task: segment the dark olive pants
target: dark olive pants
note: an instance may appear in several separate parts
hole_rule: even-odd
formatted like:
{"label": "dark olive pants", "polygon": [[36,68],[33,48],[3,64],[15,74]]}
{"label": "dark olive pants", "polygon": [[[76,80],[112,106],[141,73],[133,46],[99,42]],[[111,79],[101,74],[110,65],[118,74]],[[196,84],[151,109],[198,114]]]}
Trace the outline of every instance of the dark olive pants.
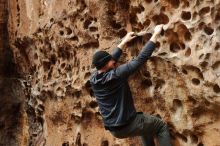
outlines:
{"label": "dark olive pants", "polygon": [[113,135],[118,138],[124,138],[136,136],[141,136],[143,146],[155,146],[154,141],[154,136],[156,136],[160,145],[161,146],[171,146],[169,132],[166,123],[164,122],[160,119],[154,116],[141,114],[137,114],[136,118],[130,123],[126,126],[119,130],[110,131],[112,134]]}

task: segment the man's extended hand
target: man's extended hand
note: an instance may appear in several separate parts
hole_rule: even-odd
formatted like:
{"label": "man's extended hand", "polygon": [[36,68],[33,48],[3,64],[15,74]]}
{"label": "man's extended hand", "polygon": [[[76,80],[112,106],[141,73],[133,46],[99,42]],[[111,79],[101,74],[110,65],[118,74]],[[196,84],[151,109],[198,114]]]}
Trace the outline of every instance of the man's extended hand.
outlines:
{"label": "man's extended hand", "polygon": [[123,49],[126,43],[127,43],[136,37],[135,33],[134,32],[131,32],[127,33],[127,34],[122,40],[122,41],[118,46],[119,48]]}
{"label": "man's extended hand", "polygon": [[161,25],[157,25],[154,30],[154,33],[158,35],[160,34],[163,29],[163,25],[164,26],[162,23]]}
{"label": "man's extended hand", "polygon": [[150,40],[155,43],[157,39],[158,35],[160,35],[161,31],[162,32],[164,26],[162,23],[161,25],[157,25],[154,30],[154,32]]}

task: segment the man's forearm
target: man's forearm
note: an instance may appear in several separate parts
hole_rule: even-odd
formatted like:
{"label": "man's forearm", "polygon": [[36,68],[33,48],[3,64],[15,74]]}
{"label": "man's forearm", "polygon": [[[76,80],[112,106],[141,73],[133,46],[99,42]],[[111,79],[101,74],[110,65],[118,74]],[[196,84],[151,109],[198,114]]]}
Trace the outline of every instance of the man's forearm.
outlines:
{"label": "man's forearm", "polygon": [[126,42],[122,40],[122,41],[117,47],[121,49],[124,49],[126,44]]}
{"label": "man's forearm", "polygon": [[156,43],[158,36],[158,34],[154,33],[150,39],[150,41],[154,42],[155,43]]}

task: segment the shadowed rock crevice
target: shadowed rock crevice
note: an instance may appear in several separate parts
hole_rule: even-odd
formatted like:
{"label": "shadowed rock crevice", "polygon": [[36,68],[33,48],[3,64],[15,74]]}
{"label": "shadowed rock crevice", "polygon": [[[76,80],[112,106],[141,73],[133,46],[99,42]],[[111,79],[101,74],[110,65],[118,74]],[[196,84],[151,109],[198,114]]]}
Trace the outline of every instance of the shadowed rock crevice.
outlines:
{"label": "shadowed rock crevice", "polygon": [[[7,25],[8,27],[8,2],[4,0],[0,0],[0,10],[1,8],[0,17],[0,54],[0,107],[1,105],[0,114],[1,115],[0,122],[0,145],[6,145],[11,146],[24,145],[28,144],[23,140],[23,132],[27,130],[24,126],[26,118],[25,115],[25,104],[24,100],[26,99],[24,86],[26,86],[26,83],[17,72],[16,65],[14,61],[14,56],[9,44],[9,35]],[[16,8],[19,10],[19,7]]]}

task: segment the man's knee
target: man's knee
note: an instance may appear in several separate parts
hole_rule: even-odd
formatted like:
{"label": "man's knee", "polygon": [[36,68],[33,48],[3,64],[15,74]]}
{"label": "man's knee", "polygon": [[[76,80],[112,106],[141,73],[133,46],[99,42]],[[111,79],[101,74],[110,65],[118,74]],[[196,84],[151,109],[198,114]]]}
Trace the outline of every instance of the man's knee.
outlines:
{"label": "man's knee", "polygon": [[155,116],[155,122],[161,126],[166,126],[167,128],[167,125],[165,121],[160,118]]}
{"label": "man's knee", "polygon": [[168,131],[168,126],[166,122],[160,118],[155,116],[152,116],[153,123],[155,130],[156,133]]}
{"label": "man's knee", "polygon": [[167,123],[166,123],[163,121],[162,120],[160,127],[158,131],[158,136],[163,136],[168,137],[169,135],[169,129]]}

